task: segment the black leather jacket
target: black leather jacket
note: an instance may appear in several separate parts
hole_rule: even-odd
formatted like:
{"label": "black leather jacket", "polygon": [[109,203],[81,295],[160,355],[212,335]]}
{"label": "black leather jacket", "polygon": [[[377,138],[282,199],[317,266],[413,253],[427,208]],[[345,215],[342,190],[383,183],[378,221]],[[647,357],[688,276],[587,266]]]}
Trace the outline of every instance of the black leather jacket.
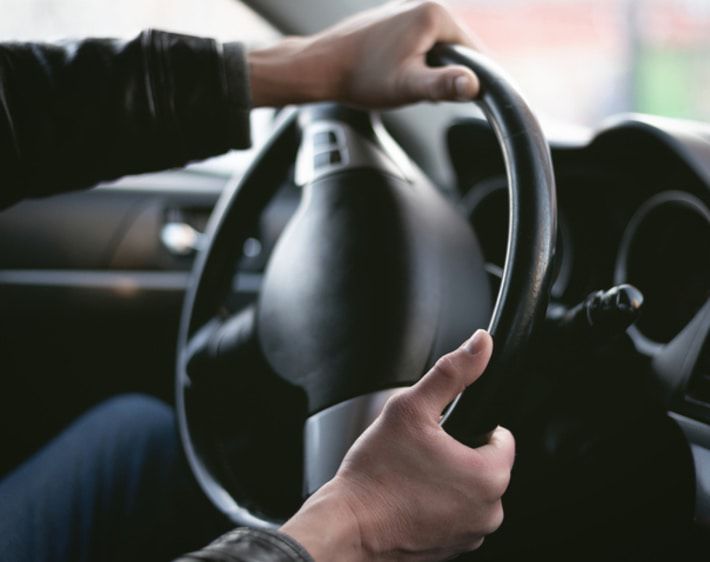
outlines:
{"label": "black leather jacket", "polygon": [[160,170],[249,145],[249,113],[250,107],[248,75],[242,47],[237,43],[220,44],[212,40],[156,31],[145,31],[132,41],[92,39],[55,45],[30,43],[6,43],[0,45],[0,209],[21,199],[89,187],[99,182],[128,174]]}
{"label": "black leather jacket", "polygon": [[[249,90],[247,64],[240,43],[217,44],[214,40],[148,30],[129,42],[101,39],[93,39],[56,45],[21,43],[0,43],[0,209],[24,198],[89,187],[99,182],[128,174],[160,170],[249,145]],[[179,562],[313,562],[307,552],[293,540],[278,532],[239,529],[221,537],[205,549],[180,558]]]}

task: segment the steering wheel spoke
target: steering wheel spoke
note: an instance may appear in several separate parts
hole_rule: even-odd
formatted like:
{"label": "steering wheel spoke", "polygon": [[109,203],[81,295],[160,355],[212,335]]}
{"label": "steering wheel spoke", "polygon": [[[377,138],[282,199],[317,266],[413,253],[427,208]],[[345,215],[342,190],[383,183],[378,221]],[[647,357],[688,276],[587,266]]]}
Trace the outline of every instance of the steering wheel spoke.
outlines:
{"label": "steering wheel spoke", "polygon": [[255,335],[255,305],[250,305],[226,319],[214,318],[208,321],[191,336],[183,350],[183,360],[190,385],[205,385],[216,379],[226,376],[237,369],[253,371],[259,361],[258,346]]}
{"label": "steering wheel spoke", "polygon": [[[198,329],[188,341],[183,353],[184,370],[187,378],[185,392],[192,433],[199,445],[200,456],[210,461],[210,469],[233,497],[260,506],[260,510],[276,516],[287,516],[300,502],[301,433],[305,416],[305,397],[300,389],[288,384],[276,375],[261,352],[255,327],[256,306],[252,305],[226,319],[214,318]],[[281,472],[288,467],[287,474]]]}

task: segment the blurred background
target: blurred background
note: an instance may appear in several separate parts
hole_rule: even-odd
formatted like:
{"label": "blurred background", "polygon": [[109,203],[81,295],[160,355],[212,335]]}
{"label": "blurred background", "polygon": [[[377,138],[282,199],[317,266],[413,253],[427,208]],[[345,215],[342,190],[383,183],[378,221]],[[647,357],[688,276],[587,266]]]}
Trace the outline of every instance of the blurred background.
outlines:
{"label": "blurred background", "polygon": [[[449,0],[449,4],[480,40],[482,47],[500,61],[516,79],[536,110],[547,117],[583,125],[593,125],[606,116],[616,113],[633,111],[710,121],[710,0]],[[223,40],[240,39],[252,44],[263,44],[275,40],[277,33],[237,0],[26,0],[0,0],[3,16],[0,20],[0,40],[22,39],[54,39],[95,35],[130,37],[146,26],[216,37]]]}
{"label": "blurred background", "polygon": [[546,115],[580,124],[592,125],[610,114],[631,111],[710,121],[710,0],[451,0],[450,5],[480,39],[482,47],[500,61],[518,81],[534,107]]}

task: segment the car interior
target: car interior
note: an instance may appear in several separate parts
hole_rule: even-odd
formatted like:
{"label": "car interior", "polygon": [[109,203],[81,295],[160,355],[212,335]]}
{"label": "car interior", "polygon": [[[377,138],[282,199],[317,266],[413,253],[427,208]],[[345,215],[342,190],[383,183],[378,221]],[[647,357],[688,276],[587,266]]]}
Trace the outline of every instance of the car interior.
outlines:
{"label": "car interior", "polygon": [[[149,393],[175,406],[188,461],[207,497],[236,524],[274,526],[294,512],[302,501],[332,476],[346,450],[397,389],[415,382],[435,360],[477,328],[491,327],[496,343],[495,377],[466,391],[445,415],[444,427],[469,445],[499,422],[513,430],[518,447],[511,485],[504,498],[506,522],[478,551],[461,560],[707,560],[710,555],[710,112],[690,118],[622,111],[586,125],[566,125],[539,112],[503,62],[445,47],[431,54],[431,64],[467,64],[481,76],[483,94],[478,103],[421,104],[372,114],[334,104],[259,110],[253,118],[254,149],[182,168],[123,178],[88,190],[23,202],[0,213],[0,332],[5,388],[0,395],[1,475],[10,471],[89,407],[118,393]],[[316,32],[348,15],[380,3],[373,0],[225,1],[249,10],[275,36]],[[494,9],[488,0],[451,2],[463,19],[468,4]]]}

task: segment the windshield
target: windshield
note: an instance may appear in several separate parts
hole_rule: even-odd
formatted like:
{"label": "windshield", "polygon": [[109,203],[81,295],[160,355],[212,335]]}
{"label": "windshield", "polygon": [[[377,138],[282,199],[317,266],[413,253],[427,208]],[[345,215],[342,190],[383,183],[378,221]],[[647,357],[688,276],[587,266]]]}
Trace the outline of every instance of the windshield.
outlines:
{"label": "windshield", "polygon": [[585,125],[594,125],[608,115],[630,111],[710,121],[710,0],[449,0],[449,4],[469,29],[475,32],[483,48],[502,64],[517,81],[533,107],[546,116]]}

